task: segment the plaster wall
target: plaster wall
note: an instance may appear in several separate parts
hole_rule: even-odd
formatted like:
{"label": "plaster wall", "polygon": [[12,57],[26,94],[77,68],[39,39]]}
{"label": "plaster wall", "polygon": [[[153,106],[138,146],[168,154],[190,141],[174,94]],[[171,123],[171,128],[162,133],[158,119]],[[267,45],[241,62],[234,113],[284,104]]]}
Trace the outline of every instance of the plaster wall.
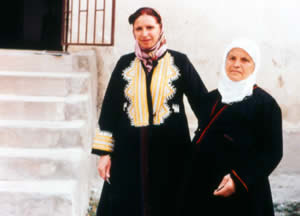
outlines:
{"label": "plaster wall", "polygon": [[[197,70],[209,90],[216,89],[218,80],[224,48],[233,38],[244,37],[256,40],[261,48],[262,63],[258,75],[257,84],[273,95],[282,109],[284,130],[284,157],[278,169],[274,172],[273,176],[285,175],[297,177],[300,173],[299,161],[300,143],[296,141],[300,139],[300,96],[298,74],[298,69],[300,65],[300,30],[298,22],[300,18],[300,2],[296,0],[254,0],[250,1],[232,0],[204,0],[188,0],[184,1],[178,0],[132,0],[128,1],[120,0],[116,4],[116,15],[115,46],[94,48],[97,52],[99,77],[98,108],[100,108],[102,99],[111,73],[119,57],[134,50],[134,39],[132,35],[132,28],[128,23],[128,16],[134,12],[138,7],[148,6],[156,8],[162,15],[167,42],[169,48],[186,53]],[[196,126],[196,121],[191,109],[186,109],[192,131]],[[300,185],[296,185],[290,190],[300,191]],[[88,48],[72,47],[70,50],[86,49]]]}

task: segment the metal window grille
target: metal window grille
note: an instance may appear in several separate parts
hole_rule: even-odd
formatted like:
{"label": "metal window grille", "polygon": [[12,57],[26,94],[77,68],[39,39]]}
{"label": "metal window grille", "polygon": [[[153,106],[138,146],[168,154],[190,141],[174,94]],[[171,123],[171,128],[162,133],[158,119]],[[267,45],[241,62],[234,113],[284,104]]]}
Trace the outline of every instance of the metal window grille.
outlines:
{"label": "metal window grille", "polygon": [[102,46],[110,46],[114,45],[115,12],[115,0],[63,0],[62,33],[62,46],[77,45]]}

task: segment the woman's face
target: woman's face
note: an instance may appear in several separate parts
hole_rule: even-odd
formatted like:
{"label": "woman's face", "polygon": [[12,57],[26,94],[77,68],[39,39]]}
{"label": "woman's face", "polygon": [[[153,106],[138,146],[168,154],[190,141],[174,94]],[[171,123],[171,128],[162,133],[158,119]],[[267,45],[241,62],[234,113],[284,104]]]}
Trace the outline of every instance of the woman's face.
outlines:
{"label": "woman's face", "polygon": [[160,36],[161,30],[161,26],[157,21],[155,17],[148,15],[144,14],[144,15],[139,16],[135,21],[133,25],[133,31],[135,39],[137,40],[139,44],[142,49],[149,49],[153,47],[157,42]]}
{"label": "woman's face", "polygon": [[226,73],[230,80],[235,81],[239,81],[244,80],[250,76],[253,72],[255,68],[255,63],[246,51],[240,48],[233,48],[228,54],[226,60],[226,66],[225,64]]}

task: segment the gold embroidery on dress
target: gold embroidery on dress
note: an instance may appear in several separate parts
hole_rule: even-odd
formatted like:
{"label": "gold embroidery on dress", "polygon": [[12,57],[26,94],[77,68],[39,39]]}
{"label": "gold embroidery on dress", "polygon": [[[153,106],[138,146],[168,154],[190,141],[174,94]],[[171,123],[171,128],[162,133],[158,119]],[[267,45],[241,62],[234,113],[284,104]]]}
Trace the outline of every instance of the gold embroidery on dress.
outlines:
{"label": "gold embroidery on dress", "polygon": [[110,152],[112,152],[114,147],[114,140],[111,133],[107,131],[100,131],[99,127],[98,129],[97,127],[95,135],[93,139],[93,144],[92,148],[95,149]]}
{"label": "gold embroidery on dress", "polygon": [[[153,112],[154,114],[153,124],[158,125],[164,123],[164,120],[171,114],[170,109],[167,103],[175,94],[176,90],[172,84],[172,82],[178,78],[180,74],[178,68],[174,64],[174,60],[172,56],[167,52],[164,57],[159,60],[157,65],[153,72],[151,84],[150,88],[152,97]],[[127,112],[130,119],[132,125],[137,127],[149,125],[149,113],[147,104],[146,83],[146,79],[145,72],[139,59],[135,58],[135,59],[128,68],[123,71],[123,78],[128,81],[125,90],[125,94],[129,102],[128,110]]]}

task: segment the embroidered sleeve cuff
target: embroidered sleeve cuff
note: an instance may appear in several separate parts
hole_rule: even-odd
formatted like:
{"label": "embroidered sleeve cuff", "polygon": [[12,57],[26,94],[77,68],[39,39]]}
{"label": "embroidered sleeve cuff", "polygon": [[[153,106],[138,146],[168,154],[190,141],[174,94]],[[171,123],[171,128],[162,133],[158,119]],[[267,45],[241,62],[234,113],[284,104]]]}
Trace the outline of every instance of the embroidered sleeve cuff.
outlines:
{"label": "embroidered sleeve cuff", "polygon": [[109,152],[95,149],[92,149],[91,153],[99,156],[105,155],[109,155],[111,153]]}
{"label": "embroidered sleeve cuff", "polygon": [[246,184],[235,171],[236,170],[231,170],[231,174],[233,178],[233,179],[236,183],[240,183],[244,189],[248,192],[248,186]]}
{"label": "embroidered sleeve cuff", "polygon": [[114,140],[112,136],[112,133],[105,131],[101,131],[98,129],[96,129],[95,137],[94,137],[92,149],[92,153],[98,154],[100,151],[100,155],[104,155],[101,153],[109,153],[113,151],[114,144]]}

